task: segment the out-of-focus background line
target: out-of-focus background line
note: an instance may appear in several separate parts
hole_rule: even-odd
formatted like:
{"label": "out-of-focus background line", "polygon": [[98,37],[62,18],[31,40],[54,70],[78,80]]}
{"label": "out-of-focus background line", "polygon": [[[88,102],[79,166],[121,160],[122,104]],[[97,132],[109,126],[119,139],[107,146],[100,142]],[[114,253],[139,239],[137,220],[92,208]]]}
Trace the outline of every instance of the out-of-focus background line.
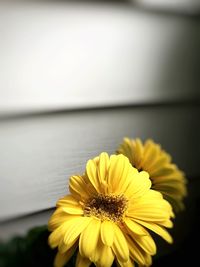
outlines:
{"label": "out-of-focus background line", "polygon": [[48,117],[54,115],[56,115],[69,114],[67,115],[79,113],[84,111],[87,112],[104,111],[108,111],[113,110],[113,111],[130,109],[129,108],[137,110],[141,110],[145,108],[153,108],[158,109],[164,107],[168,108],[168,109],[176,107],[182,108],[183,107],[187,108],[198,107],[200,106],[200,100],[198,95],[196,99],[181,101],[160,102],[154,103],[156,102],[150,103],[138,103],[122,105],[117,104],[119,105],[106,106],[106,105],[98,107],[99,106],[93,107],[82,108],[60,109],[51,109],[40,111],[32,111],[12,113],[0,114],[0,123],[4,121],[10,121],[19,120],[27,118],[33,118],[45,116]]}

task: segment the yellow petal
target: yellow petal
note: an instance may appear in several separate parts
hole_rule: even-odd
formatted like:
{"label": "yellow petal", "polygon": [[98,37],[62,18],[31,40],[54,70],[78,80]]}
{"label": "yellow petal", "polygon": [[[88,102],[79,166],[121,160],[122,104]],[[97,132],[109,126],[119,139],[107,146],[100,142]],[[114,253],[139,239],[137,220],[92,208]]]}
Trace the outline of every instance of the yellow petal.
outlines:
{"label": "yellow petal", "polygon": [[86,228],[89,223],[90,223],[91,219],[90,217],[78,217],[74,219],[73,220],[70,225],[68,225],[67,229],[66,229],[63,241],[65,242],[59,244],[59,250],[62,254],[63,253],[67,250],[76,242],[79,237],[80,233]]}
{"label": "yellow petal", "polygon": [[163,154],[161,155],[158,157],[157,156],[157,160],[150,166],[148,166],[148,170],[150,174],[153,171],[157,171],[164,166],[169,163],[169,159],[171,159],[167,156],[169,155]]}
{"label": "yellow petal", "polygon": [[129,250],[126,239],[125,239],[124,235],[121,230],[117,225],[113,224],[114,228],[114,241],[112,247],[114,253],[119,261],[123,262],[127,262],[129,259]]}
{"label": "yellow petal", "polygon": [[67,251],[63,254],[59,253],[59,252],[57,253],[55,258],[54,261],[54,266],[57,267],[62,267],[67,263],[74,253],[76,249],[77,245],[76,243],[73,247],[72,247]]}
{"label": "yellow petal", "polygon": [[132,234],[132,237],[138,245],[139,246],[147,253],[151,255],[155,255],[156,253],[156,246],[154,241],[150,235],[143,236],[135,235]]}
{"label": "yellow petal", "polygon": [[108,246],[112,246],[114,237],[114,232],[113,223],[110,221],[103,221],[101,224],[101,239],[104,244]]}
{"label": "yellow petal", "polygon": [[[101,186],[102,185],[101,187],[106,189],[105,186],[106,188],[107,180],[107,175],[109,164],[109,157],[107,153],[101,153],[99,158],[98,171],[98,175]],[[103,191],[103,193],[108,193],[104,191]]]}
{"label": "yellow petal", "polygon": [[128,235],[126,235],[126,239],[128,243],[130,254],[131,258],[135,261],[140,265],[144,266],[148,265],[147,266],[149,265],[147,264],[145,256],[146,252],[144,252],[142,248],[138,246],[138,244]]}
{"label": "yellow petal", "polygon": [[170,181],[168,182],[163,183],[155,184],[153,188],[155,190],[157,190],[161,192],[165,192],[165,194],[169,194],[174,195],[175,199],[178,196],[180,196],[181,199],[183,196],[186,196],[186,188],[184,184],[180,182],[174,181]]}
{"label": "yellow petal", "polygon": [[[128,208],[127,215],[128,216],[135,219],[139,219],[145,221],[157,222],[161,222],[170,219],[170,218],[172,214],[172,210],[171,206],[167,201],[162,198],[160,198],[160,194],[159,194],[155,191],[148,195],[153,197],[152,198],[148,197],[140,197],[142,198],[136,200],[135,203],[132,201]],[[155,194],[155,199],[154,197]]]}
{"label": "yellow petal", "polygon": [[165,220],[169,219],[170,215],[168,211],[160,209],[161,208],[155,208],[151,210],[148,209],[152,207],[150,205],[148,206],[144,206],[143,209],[140,210],[138,209],[128,213],[128,216],[134,219],[137,219],[152,222],[161,222]]}
{"label": "yellow petal", "polygon": [[101,242],[98,242],[97,248],[95,252],[97,252],[94,254],[96,254],[94,258],[97,259],[94,262],[97,267],[108,267],[112,266],[114,259],[114,255],[111,248],[110,247],[105,245],[100,241]]}
{"label": "yellow petal", "polygon": [[88,259],[81,256],[79,252],[76,259],[76,265],[74,266],[79,267],[89,267],[91,265],[91,261]]}
{"label": "yellow petal", "polygon": [[80,236],[79,243],[79,249],[81,256],[88,258],[89,258],[93,255],[96,248],[100,233],[100,231],[101,221],[95,218],[92,218],[91,222],[89,224],[81,234]]}
{"label": "yellow petal", "polygon": [[162,227],[157,224],[153,223],[149,223],[139,220],[134,220],[136,221],[147,228],[159,235],[169,243],[172,243],[173,241],[173,240],[169,233]]}
{"label": "yellow petal", "polygon": [[150,174],[152,179],[154,178],[152,177],[167,175],[171,175],[174,171],[175,168],[174,167],[172,164],[167,164],[169,165],[166,165],[163,167],[156,170],[152,170]]}
{"label": "yellow petal", "polygon": [[135,265],[133,264],[135,263],[130,260],[130,259],[126,262],[122,262],[118,260],[117,262],[117,266],[124,267],[134,267]]}
{"label": "yellow petal", "polygon": [[76,199],[81,200],[86,199],[90,196],[87,195],[91,192],[88,192],[87,187],[87,185],[84,180],[82,176],[75,175],[77,176],[71,176],[70,178],[69,189],[71,193]]}
{"label": "yellow petal", "polygon": [[83,213],[83,209],[79,202],[80,201],[76,201],[78,200],[76,199],[71,195],[69,195],[62,198],[57,202],[57,205],[60,209],[61,207],[63,211],[69,214],[73,214],[82,215]]}
{"label": "yellow petal", "polygon": [[[166,194],[165,192],[161,192],[166,200],[170,202],[173,207],[173,209],[177,212],[183,210],[184,210],[184,204],[183,204],[181,199],[179,197],[175,198],[177,197],[174,197],[174,195],[170,195],[169,193]],[[175,216],[171,215],[172,218]]]}
{"label": "yellow petal", "polygon": [[169,219],[167,220],[166,220],[159,222],[159,225],[169,228],[172,228],[173,226],[173,222]]}
{"label": "yellow petal", "polygon": [[122,154],[126,156],[129,160],[132,165],[135,166],[134,163],[134,159],[135,159],[134,155],[133,151],[134,153],[134,146],[132,140],[126,137],[127,138],[124,138],[123,142],[119,147],[117,151],[117,154]]}
{"label": "yellow petal", "polygon": [[124,193],[128,198],[139,198],[146,194],[149,190],[151,186],[151,182],[149,178],[149,174],[147,172],[143,171],[136,174],[135,173],[132,177],[132,181],[131,182]]}
{"label": "yellow petal", "polygon": [[113,193],[117,194],[124,193],[125,188],[127,187],[131,180],[131,179],[130,175],[129,177],[130,169],[133,169],[134,172],[134,170],[129,161],[128,158],[123,155],[112,155],[110,158],[110,165],[108,173],[108,187],[109,193]]}
{"label": "yellow petal", "polygon": [[73,223],[74,218],[73,215],[70,219],[62,224],[55,230],[50,234],[48,239],[49,245],[53,248],[54,248],[59,245],[60,241],[64,238],[65,232],[66,232],[70,224]]}
{"label": "yellow petal", "polygon": [[83,213],[83,208],[79,205],[80,206],[76,205],[78,206],[69,206],[63,207],[63,211],[69,214],[79,215],[83,215],[84,211]]}
{"label": "yellow petal", "polygon": [[152,256],[146,253],[144,253],[144,256],[146,264],[144,265],[148,266],[151,266],[152,264]]}
{"label": "yellow petal", "polygon": [[141,167],[143,156],[143,151],[144,153],[143,145],[140,139],[138,138],[134,139],[136,140],[132,140],[132,142],[134,145],[133,157],[134,156],[133,166],[136,166],[139,170]]}
{"label": "yellow petal", "polygon": [[153,141],[149,140],[147,140],[145,144],[144,152],[143,165],[143,169],[148,171],[148,170],[158,159],[158,158],[160,151],[160,147],[159,145],[154,143]]}
{"label": "yellow petal", "polygon": [[129,230],[133,232],[138,235],[145,235],[147,234],[145,229],[139,224],[135,222],[135,221],[128,218],[125,218],[124,221]]}
{"label": "yellow petal", "polygon": [[181,181],[185,183],[188,181],[186,179],[184,173],[179,170],[174,170],[174,171],[167,175],[162,175],[155,177],[155,182],[173,181]]}
{"label": "yellow petal", "polygon": [[77,200],[71,195],[67,195],[63,197],[58,200],[56,204],[57,207],[64,207],[70,205],[77,205],[79,204]]}
{"label": "yellow petal", "polygon": [[87,163],[86,168],[86,172],[87,178],[88,178],[90,182],[93,186],[96,191],[96,192],[100,193],[99,188],[100,190],[100,185],[98,177],[97,168],[97,166],[94,160],[89,160]]}
{"label": "yellow petal", "polygon": [[67,214],[61,209],[63,208],[57,208],[50,218],[48,222],[48,227],[49,231],[52,231],[59,227],[60,225],[67,221],[70,217],[71,216]]}

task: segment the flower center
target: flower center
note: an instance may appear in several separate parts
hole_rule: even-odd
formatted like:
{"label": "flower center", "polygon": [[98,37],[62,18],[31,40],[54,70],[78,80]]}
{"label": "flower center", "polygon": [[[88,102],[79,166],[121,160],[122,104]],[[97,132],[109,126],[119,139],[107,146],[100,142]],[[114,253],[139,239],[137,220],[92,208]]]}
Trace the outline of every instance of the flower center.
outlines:
{"label": "flower center", "polygon": [[99,194],[96,196],[91,198],[85,203],[84,214],[86,216],[94,216],[102,220],[102,221],[107,220],[118,221],[122,221],[123,217],[124,214],[127,208],[127,206],[128,200],[122,195],[107,195]]}

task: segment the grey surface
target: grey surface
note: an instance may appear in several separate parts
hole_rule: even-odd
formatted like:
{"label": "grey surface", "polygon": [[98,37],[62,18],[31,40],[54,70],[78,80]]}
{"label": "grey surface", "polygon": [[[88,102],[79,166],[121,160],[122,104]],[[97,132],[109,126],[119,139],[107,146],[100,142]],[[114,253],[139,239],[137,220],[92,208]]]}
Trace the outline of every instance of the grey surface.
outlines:
{"label": "grey surface", "polygon": [[68,192],[68,180],[71,175],[83,172],[87,160],[103,151],[113,153],[124,136],[147,138],[152,138],[156,141],[161,143],[164,148],[172,155],[175,163],[186,172],[188,176],[195,176],[199,175],[198,159],[199,151],[199,132],[198,119],[197,115],[199,110],[197,107],[176,107],[170,106],[166,107],[128,108],[122,109],[72,112],[60,114],[28,117],[0,121],[0,220],[22,215],[49,208],[54,207],[57,199]]}
{"label": "grey surface", "polygon": [[190,100],[196,98],[197,79],[195,75],[197,71],[196,58],[199,48],[197,42],[197,19],[187,16],[181,16],[177,15],[143,11],[135,8],[130,5],[74,3],[66,1],[15,1],[11,2],[3,1],[0,5],[0,32],[1,36],[0,47],[0,115],[18,112],[69,109],[88,107],[119,105]]}

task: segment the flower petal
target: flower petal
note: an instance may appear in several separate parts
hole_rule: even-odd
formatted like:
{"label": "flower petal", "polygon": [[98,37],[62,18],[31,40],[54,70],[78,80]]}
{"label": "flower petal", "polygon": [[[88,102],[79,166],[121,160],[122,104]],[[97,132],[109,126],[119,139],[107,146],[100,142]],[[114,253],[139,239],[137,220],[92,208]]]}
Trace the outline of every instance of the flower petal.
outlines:
{"label": "flower petal", "polygon": [[67,263],[74,253],[77,247],[77,244],[74,244],[70,249],[63,254],[62,254],[59,252],[58,251],[54,260],[54,266],[57,267],[62,267]]}
{"label": "flower petal", "polygon": [[68,220],[71,216],[65,213],[62,208],[57,208],[50,218],[48,222],[48,229],[51,231],[53,231],[57,228],[62,224]]}
{"label": "flower petal", "polygon": [[70,226],[69,224],[65,232],[64,238],[62,243],[59,244],[59,250],[62,254],[63,253],[69,249],[77,240],[81,232],[85,229],[92,219],[89,217],[78,217],[74,219],[73,218],[73,222],[72,220]]}
{"label": "flower petal", "polygon": [[[102,184],[101,188],[103,189],[106,189],[107,181],[107,176],[109,164],[109,157],[107,153],[101,153],[99,158],[98,169],[98,175],[101,186]],[[103,193],[108,193],[104,191],[103,191]]]}
{"label": "flower petal", "polygon": [[112,250],[111,247],[107,246],[102,243],[101,239],[100,238],[96,248],[93,262],[94,262],[96,266],[101,267],[108,267],[112,266],[112,264],[114,260],[114,255]]}
{"label": "flower petal", "polygon": [[173,240],[170,234],[162,227],[157,224],[153,223],[150,223],[139,220],[134,220],[136,221],[147,228],[159,235],[165,240],[169,243],[173,243]]}
{"label": "flower petal", "polygon": [[132,218],[141,220],[145,221],[158,222],[162,222],[166,220],[169,220],[172,215],[172,209],[171,205],[167,201],[163,199],[162,195],[160,193],[153,190],[149,190],[149,192],[142,197],[135,200],[136,201],[131,201],[127,211],[127,216]]}
{"label": "flower petal", "polygon": [[71,195],[67,195],[63,197],[58,200],[56,204],[57,207],[64,207],[70,205],[77,205],[80,203]]}
{"label": "flower petal", "polygon": [[127,262],[129,259],[129,250],[127,242],[124,236],[124,235],[121,230],[117,225],[113,224],[114,228],[114,241],[112,247],[114,253],[119,261],[123,262]]}
{"label": "flower petal", "polygon": [[73,225],[74,220],[76,220],[77,216],[70,216],[68,220],[69,221],[67,221],[63,223],[50,234],[48,240],[49,245],[53,248],[54,248],[59,245],[59,244],[62,240],[63,239],[66,232],[68,228],[72,223]]}
{"label": "flower petal", "polygon": [[140,210],[140,209],[132,211],[134,212],[129,212],[129,217],[134,218],[132,219],[137,219],[145,221],[157,222],[161,222],[165,220],[169,219],[169,213],[168,211],[157,208],[157,209],[155,208],[151,210],[149,210],[150,205],[148,206],[144,206],[144,208]]}
{"label": "flower petal", "polygon": [[125,224],[128,228],[131,231],[138,235],[145,235],[147,234],[145,229],[139,224],[135,222],[135,221],[128,218],[125,218],[124,220]]}
{"label": "flower petal", "polygon": [[143,145],[140,139],[133,139],[125,138],[123,142],[117,151],[117,153],[121,153],[129,158],[132,165],[137,168],[148,172],[150,176],[152,183],[152,188],[162,193],[165,199],[167,199],[172,205],[174,210],[178,212],[184,208],[183,199],[187,195],[186,180],[185,175],[176,165],[172,163],[172,159],[170,155],[166,151],[161,148],[160,144],[156,144],[153,140],[147,140]]}
{"label": "flower petal", "polygon": [[78,200],[76,199],[71,195],[68,195],[60,199],[57,203],[57,207],[58,207],[64,211],[65,212],[69,214],[75,214],[82,215],[83,213],[83,209],[81,205],[80,206],[80,201],[76,201]]}
{"label": "flower petal", "polygon": [[117,154],[122,154],[128,157],[129,160],[133,166],[135,166],[134,163],[135,156],[133,152],[134,152],[134,146],[132,140],[126,137],[126,138],[123,139],[123,143],[121,144],[117,150]]}
{"label": "flower petal", "polygon": [[132,178],[131,182],[127,188],[124,193],[128,198],[139,198],[146,194],[149,190],[151,186],[151,182],[149,178],[149,174],[147,172],[143,171],[142,171],[138,173],[133,175]]}
{"label": "flower petal", "polygon": [[132,234],[131,236],[135,241],[138,245],[140,247],[147,253],[151,255],[155,255],[156,253],[156,246],[154,241],[150,235],[142,236]]}
{"label": "flower petal", "polygon": [[100,193],[99,191],[100,187],[99,178],[98,180],[97,166],[94,160],[89,160],[86,165],[86,173],[87,177],[92,185],[96,191],[96,192]]}
{"label": "flower petal", "polygon": [[135,263],[130,260],[130,259],[126,262],[122,262],[118,260],[117,262],[117,266],[124,267],[134,267],[135,265],[133,264]]}
{"label": "flower petal", "polygon": [[76,199],[80,200],[87,199],[89,197],[90,191],[86,190],[88,189],[87,185],[82,176],[74,175],[76,176],[71,176],[70,179],[69,185],[69,189],[71,193]]}
{"label": "flower petal", "polygon": [[89,224],[81,234],[80,236],[79,243],[79,249],[81,256],[88,258],[89,258],[93,255],[96,248],[100,233],[100,231],[101,221],[95,218],[92,218],[91,222]]}
{"label": "flower petal", "polygon": [[158,201],[152,199],[152,200],[147,203],[142,201],[137,203],[132,207],[129,208],[127,212],[127,216],[128,216],[135,219],[144,220],[142,221],[161,222],[170,219],[171,215],[171,211],[170,206],[166,205],[164,205],[168,202],[164,200]]}
{"label": "flower petal", "polygon": [[63,207],[63,211],[69,214],[78,215],[83,215],[84,211],[83,213],[83,208],[79,205],[80,206],[76,205],[78,206],[70,206],[72,207],[69,206]]}
{"label": "flower petal", "polygon": [[148,167],[149,169],[158,159],[158,158],[160,151],[160,145],[156,144],[151,140],[150,139],[146,141],[144,147],[143,166],[142,164],[143,168],[143,169],[148,171]]}
{"label": "flower petal", "polygon": [[147,262],[145,255],[146,255],[146,251],[145,253],[142,248],[139,246],[138,245],[129,235],[126,235],[126,240],[127,240],[130,252],[130,255],[133,260],[134,258],[134,262],[135,260],[139,265],[144,266],[148,266],[148,260]]}
{"label": "flower petal", "polygon": [[76,259],[76,265],[74,266],[79,267],[89,267],[91,265],[91,261],[87,258],[81,256],[79,252]]}
{"label": "flower petal", "polygon": [[132,161],[133,166],[137,167],[137,169],[141,169],[142,165],[141,165],[142,163],[144,150],[143,145],[140,139],[138,138],[134,139],[136,140],[131,139],[133,150],[133,159],[134,157],[133,163]]}
{"label": "flower petal", "polygon": [[109,193],[113,193],[118,194],[123,193],[124,189],[124,187],[126,188],[130,182],[131,181],[131,177],[128,176],[129,172],[130,172],[130,168],[133,169],[128,159],[128,158],[123,155],[119,154],[121,155],[112,155],[110,158],[110,165],[108,173],[108,185]]}
{"label": "flower petal", "polygon": [[114,234],[113,223],[110,221],[103,221],[101,224],[101,239],[104,244],[108,246],[112,246],[114,238]]}

